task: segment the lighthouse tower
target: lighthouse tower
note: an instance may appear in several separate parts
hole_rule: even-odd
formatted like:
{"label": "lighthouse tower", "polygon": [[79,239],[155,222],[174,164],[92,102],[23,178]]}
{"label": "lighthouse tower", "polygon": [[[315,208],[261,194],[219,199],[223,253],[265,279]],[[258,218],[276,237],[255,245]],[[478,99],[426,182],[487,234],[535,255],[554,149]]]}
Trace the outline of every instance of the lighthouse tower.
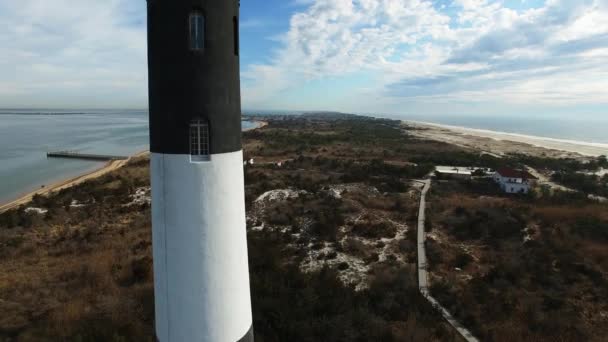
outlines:
{"label": "lighthouse tower", "polygon": [[241,139],[241,120],[239,58],[239,0],[148,0],[148,48],[153,247],[155,288],[156,330],[158,342],[188,342],[197,341],[222,342],[253,341],[253,336],[246,233],[243,162]]}

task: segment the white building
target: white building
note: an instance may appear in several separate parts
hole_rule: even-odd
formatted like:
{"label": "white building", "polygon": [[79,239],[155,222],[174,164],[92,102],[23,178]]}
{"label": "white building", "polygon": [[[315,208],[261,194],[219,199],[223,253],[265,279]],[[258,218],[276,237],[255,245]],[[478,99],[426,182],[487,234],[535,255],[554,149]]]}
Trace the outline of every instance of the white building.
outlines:
{"label": "white building", "polygon": [[464,167],[444,166],[436,166],[435,170],[436,174],[448,178],[471,179],[472,173],[474,171],[469,168]]}
{"label": "white building", "polygon": [[519,170],[508,168],[501,168],[495,172],[493,178],[500,186],[502,190],[508,193],[528,193],[532,186],[536,178],[526,171],[524,170]]}
{"label": "white building", "polygon": [[471,167],[446,166],[436,166],[435,171],[437,175],[443,177],[447,178],[462,179],[471,179],[475,172],[479,170],[486,174],[490,173],[491,175],[491,170],[487,168]]}

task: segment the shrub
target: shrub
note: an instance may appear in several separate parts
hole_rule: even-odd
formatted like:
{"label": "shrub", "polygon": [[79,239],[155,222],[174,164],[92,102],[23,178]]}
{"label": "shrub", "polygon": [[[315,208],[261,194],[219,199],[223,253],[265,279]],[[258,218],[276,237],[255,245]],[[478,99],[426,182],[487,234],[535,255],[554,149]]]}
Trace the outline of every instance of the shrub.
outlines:
{"label": "shrub", "polygon": [[593,240],[608,241],[608,222],[600,220],[599,218],[591,216],[586,216],[584,217],[579,217],[576,221],[572,226],[571,231],[575,234],[582,237]]}
{"label": "shrub", "polygon": [[371,239],[389,238],[393,238],[396,236],[397,230],[392,224],[385,222],[380,222],[376,223],[358,223],[353,226],[352,231],[355,235]]}
{"label": "shrub", "polygon": [[473,260],[473,258],[467,253],[461,252],[463,253],[460,253],[453,259],[452,264],[455,267],[462,268],[460,269],[464,268],[470,264]]}

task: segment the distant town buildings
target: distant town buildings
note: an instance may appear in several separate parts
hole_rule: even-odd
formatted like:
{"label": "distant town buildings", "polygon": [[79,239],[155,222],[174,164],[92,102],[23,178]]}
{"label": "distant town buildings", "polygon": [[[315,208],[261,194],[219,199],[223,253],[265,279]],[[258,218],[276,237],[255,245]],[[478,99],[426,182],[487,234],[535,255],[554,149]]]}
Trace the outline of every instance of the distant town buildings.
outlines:
{"label": "distant town buildings", "polygon": [[508,193],[520,193],[527,194],[530,190],[536,178],[528,172],[524,170],[519,170],[505,167],[497,170],[494,174],[493,179],[498,183],[502,190]]}

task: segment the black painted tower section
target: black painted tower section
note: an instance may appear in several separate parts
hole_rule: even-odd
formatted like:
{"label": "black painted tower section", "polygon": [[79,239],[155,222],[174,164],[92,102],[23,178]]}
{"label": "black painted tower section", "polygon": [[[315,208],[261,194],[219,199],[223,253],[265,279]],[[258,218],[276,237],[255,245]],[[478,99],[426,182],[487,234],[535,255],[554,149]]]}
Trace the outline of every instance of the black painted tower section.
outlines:
{"label": "black painted tower section", "polygon": [[[149,82],[150,148],[152,153],[177,154],[189,154],[189,126],[192,119],[208,120],[210,131],[210,154],[230,153],[241,150],[241,114],[238,34],[239,0],[148,0],[148,48]],[[200,50],[190,50],[190,15],[195,11],[204,14],[204,48]]]}

